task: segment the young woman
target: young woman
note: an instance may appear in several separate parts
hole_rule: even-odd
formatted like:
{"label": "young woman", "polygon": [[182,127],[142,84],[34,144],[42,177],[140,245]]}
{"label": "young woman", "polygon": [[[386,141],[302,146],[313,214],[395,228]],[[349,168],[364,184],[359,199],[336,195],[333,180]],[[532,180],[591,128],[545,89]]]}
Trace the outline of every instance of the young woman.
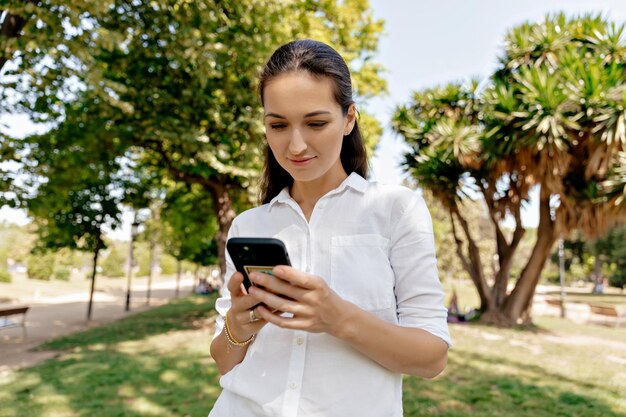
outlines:
{"label": "young woman", "polygon": [[434,241],[430,216],[422,198],[407,188],[367,182],[367,156],[358,126],[349,70],[340,55],[328,45],[310,40],[296,40],[277,49],[261,73],[260,94],[265,112],[267,153],[262,185],[262,206],[244,212],[234,220],[229,237],[275,237],[285,242],[293,267],[276,266],[271,274],[251,274],[254,285],[246,292],[229,256],[227,260],[226,285],[216,307],[219,314],[211,352],[221,375],[220,383],[223,390],[209,416],[216,417],[281,416],[402,417],[402,373],[432,378],[445,368],[449,343],[444,296],[437,274]]}

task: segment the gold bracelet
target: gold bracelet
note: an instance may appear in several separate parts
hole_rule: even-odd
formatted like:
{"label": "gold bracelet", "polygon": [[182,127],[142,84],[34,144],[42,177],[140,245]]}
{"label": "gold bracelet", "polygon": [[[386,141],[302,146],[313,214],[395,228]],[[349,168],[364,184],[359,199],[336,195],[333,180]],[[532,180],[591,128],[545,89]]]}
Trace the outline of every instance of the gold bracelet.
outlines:
{"label": "gold bracelet", "polygon": [[236,340],[231,333],[230,328],[228,322],[228,316],[229,310],[225,316],[224,320],[225,322],[225,326],[224,328],[227,341],[227,351],[230,351],[230,347],[232,346],[240,348],[245,346],[249,344],[254,340],[256,335],[253,334],[250,338],[242,342]]}

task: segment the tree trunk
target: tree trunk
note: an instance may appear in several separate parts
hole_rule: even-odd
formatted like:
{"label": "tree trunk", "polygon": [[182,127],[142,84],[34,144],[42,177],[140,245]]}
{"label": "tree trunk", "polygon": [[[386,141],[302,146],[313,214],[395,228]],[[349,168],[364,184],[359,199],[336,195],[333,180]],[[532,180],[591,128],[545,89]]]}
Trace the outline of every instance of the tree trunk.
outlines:
{"label": "tree trunk", "polygon": [[235,212],[232,201],[228,192],[229,191],[229,187],[222,185],[217,185],[209,190],[213,198],[213,203],[217,213],[218,226],[219,228],[216,236],[220,273],[222,281],[223,282],[226,269],[226,260],[225,256],[226,248],[226,241],[230,227],[235,216]]}
{"label": "tree trunk", "polygon": [[601,264],[600,254],[596,252],[595,257],[594,264],[593,281],[594,285],[593,286],[592,293],[598,294],[602,294],[604,291],[603,281],[604,279],[601,273]]}
{"label": "tree trunk", "polygon": [[[153,279],[157,269],[159,267],[161,255],[159,242],[160,234],[160,226],[152,227],[149,237],[150,246],[149,274],[148,278],[146,302],[148,304],[150,303],[152,284]],[[153,202],[150,207],[152,220],[157,224],[160,224],[160,215],[161,211],[158,202]]]}
{"label": "tree trunk", "polygon": [[90,321],[92,317],[93,298],[95,287],[95,282],[97,270],[97,263],[99,255],[100,250],[102,245],[101,235],[99,234],[96,240],[96,246],[94,250],[93,257],[93,264],[91,280],[90,293],[88,304],[87,315],[87,321]]}
{"label": "tree trunk", "polygon": [[457,218],[461,225],[467,240],[467,249],[469,257],[469,261],[464,257],[462,250],[462,243],[460,239],[457,235],[453,217],[451,215],[452,226],[455,239],[457,246],[457,252],[476,287],[481,301],[480,311],[485,311],[492,308],[492,298],[490,295],[489,289],[485,279],[478,247],[470,232],[468,223],[460,214],[457,207],[453,207],[452,212]]}
{"label": "tree trunk", "polygon": [[557,232],[554,220],[552,218],[550,204],[550,194],[542,188],[540,194],[540,215],[539,224],[537,232],[537,240],[531,255],[518,280],[514,289],[505,301],[503,311],[508,319],[513,323],[526,322],[530,322],[532,303],[536,287],[539,281],[541,272],[549,256],[554,243],[557,238]]}

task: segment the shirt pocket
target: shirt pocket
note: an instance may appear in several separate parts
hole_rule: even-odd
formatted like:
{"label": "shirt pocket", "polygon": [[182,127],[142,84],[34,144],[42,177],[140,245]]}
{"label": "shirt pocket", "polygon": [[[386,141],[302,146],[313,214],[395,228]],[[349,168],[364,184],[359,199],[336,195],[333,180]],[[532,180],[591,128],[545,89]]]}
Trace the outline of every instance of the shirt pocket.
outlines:
{"label": "shirt pocket", "polygon": [[368,311],[386,310],[395,306],[395,298],[393,290],[394,282],[394,276],[390,264],[388,253],[390,240],[377,234],[363,234],[347,236],[332,236],[331,241],[331,288],[341,297]]}

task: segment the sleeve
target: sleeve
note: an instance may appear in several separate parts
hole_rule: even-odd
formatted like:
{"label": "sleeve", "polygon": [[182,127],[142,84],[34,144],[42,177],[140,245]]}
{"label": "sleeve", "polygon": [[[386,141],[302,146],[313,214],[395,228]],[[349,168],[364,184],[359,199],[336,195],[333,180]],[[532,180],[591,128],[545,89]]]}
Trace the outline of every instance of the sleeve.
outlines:
{"label": "sleeve", "polygon": [[441,338],[450,346],[452,345],[447,323],[447,310],[444,305],[444,292],[438,276],[434,236],[430,214],[422,197],[412,194],[411,199],[401,210],[398,220],[393,227],[391,235],[391,247],[390,260],[395,276],[395,290],[398,320],[401,326],[421,328]]}
{"label": "sleeve", "polygon": [[[214,338],[222,332],[224,325],[224,318],[231,305],[231,297],[227,285],[230,278],[236,271],[231,258],[227,250],[225,250],[226,266],[226,270],[223,277],[224,281],[220,291],[220,297],[216,300],[215,307],[218,314],[215,324],[215,329],[213,337]],[[236,220],[235,218],[228,233],[227,239],[237,236],[237,229]]]}

